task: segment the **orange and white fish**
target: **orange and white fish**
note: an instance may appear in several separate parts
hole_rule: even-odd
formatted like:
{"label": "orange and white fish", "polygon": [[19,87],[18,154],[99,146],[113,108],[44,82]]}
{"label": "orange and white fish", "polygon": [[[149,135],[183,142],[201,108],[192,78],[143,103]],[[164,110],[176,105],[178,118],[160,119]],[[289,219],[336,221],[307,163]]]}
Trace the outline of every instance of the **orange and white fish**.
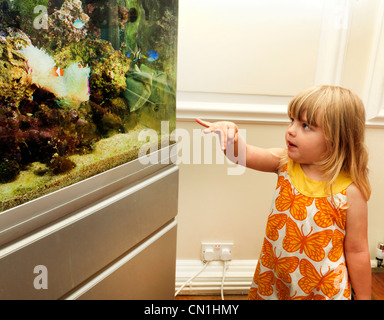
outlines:
{"label": "orange and white fish", "polygon": [[55,66],[52,70],[52,76],[56,77],[60,77],[64,76],[64,70],[62,68]]}
{"label": "orange and white fish", "polygon": [[80,62],[79,64],[78,62],[78,66],[81,70],[81,68],[85,68],[88,67],[88,64],[83,63],[85,62]]}

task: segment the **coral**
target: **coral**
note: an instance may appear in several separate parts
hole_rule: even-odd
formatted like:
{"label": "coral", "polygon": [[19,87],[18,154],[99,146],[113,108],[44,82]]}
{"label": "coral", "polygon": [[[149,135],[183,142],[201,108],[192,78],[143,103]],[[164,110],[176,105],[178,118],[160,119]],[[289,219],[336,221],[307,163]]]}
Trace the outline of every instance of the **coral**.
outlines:
{"label": "coral", "polygon": [[55,61],[64,68],[71,62],[75,61],[81,63],[88,64],[91,70],[89,82],[91,93],[91,99],[95,93],[98,97],[96,102],[99,103],[104,100],[111,99],[119,96],[126,88],[126,79],[125,75],[129,69],[130,65],[130,59],[123,55],[119,50],[115,50],[109,42],[101,39],[85,39],[65,47],[58,53],[54,57]]}
{"label": "coral", "polygon": [[[35,46],[46,49],[51,54],[72,42],[79,41],[87,36],[87,25],[89,21],[89,16],[83,10],[82,5],[82,1],[78,0],[55,0],[28,0],[28,6],[24,8],[24,0],[13,0],[21,4],[13,7],[19,8],[22,11],[28,10],[28,14],[20,17],[23,30],[27,32],[31,38]],[[41,18],[34,11],[35,6],[40,4],[46,7],[48,11],[40,13]],[[30,23],[40,18],[39,23],[45,20],[45,25],[40,28],[36,28]],[[35,3],[32,8],[29,9],[31,3]]]}
{"label": "coral", "polygon": [[21,50],[22,48],[32,44],[31,40],[24,32],[19,29],[9,28],[5,29],[0,31],[0,42],[5,42],[9,43],[12,47],[13,50]]}
{"label": "coral", "polygon": [[41,88],[43,88],[53,93],[58,97],[65,97],[65,87],[62,78],[57,76],[53,71],[56,65],[54,59],[44,50],[36,47],[32,45],[23,48],[19,51],[25,59],[28,69],[28,73],[30,77],[31,83],[36,85]]}
{"label": "coral", "polygon": [[6,40],[4,41],[0,40],[0,100],[18,103],[23,99],[31,96],[34,90],[31,85],[25,65],[26,65],[26,60],[21,54],[14,50],[11,44]]}
{"label": "coral", "polygon": [[28,74],[30,75],[31,83],[52,93],[58,98],[62,100],[62,105],[66,105],[72,108],[78,108],[81,102],[88,100],[90,92],[89,87],[89,80],[90,68],[79,64],[75,62],[70,65],[64,70],[60,69],[62,73],[58,74],[56,64],[53,58],[45,50],[37,48],[31,45],[24,48],[19,51],[25,58],[28,66]]}
{"label": "coral", "polygon": [[90,68],[87,66],[83,66],[76,62],[67,67],[64,71],[64,82],[66,90],[66,100],[72,105],[80,105],[81,102],[89,100],[90,92],[89,84]]}
{"label": "coral", "polygon": [[[89,20],[89,16],[83,11],[82,4],[81,0],[65,0],[63,4],[60,9],[51,14],[48,19],[48,23],[49,27],[48,34],[50,41],[49,45],[52,50],[57,49],[61,50],[61,48],[71,43],[80,41],[86,37],[87,33],[87,28],[86,26]],[[78,20],[85,24],[85,26],[81,28],[77,28],[75,23]]]}

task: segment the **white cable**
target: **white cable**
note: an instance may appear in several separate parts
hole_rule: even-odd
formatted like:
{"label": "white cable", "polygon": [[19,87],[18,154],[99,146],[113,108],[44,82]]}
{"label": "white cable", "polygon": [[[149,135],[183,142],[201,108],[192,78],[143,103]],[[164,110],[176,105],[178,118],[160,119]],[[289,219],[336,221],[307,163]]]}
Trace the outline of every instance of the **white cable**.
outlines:
{"label": "white cable", "polygon": [[209,260],[207,263],[206,261],[203,267],[203,268],[190,278],[179,288],[175,294],[176,297],[182,289],[195,278],[201,273],[203,272],[210,262]]}
{"label": "white cable", "polygon": [[223,301],[224,299],[224,282],[226,274],[227,265],[227,261],[223,261],[223,273],[221,285],[221,297]]}

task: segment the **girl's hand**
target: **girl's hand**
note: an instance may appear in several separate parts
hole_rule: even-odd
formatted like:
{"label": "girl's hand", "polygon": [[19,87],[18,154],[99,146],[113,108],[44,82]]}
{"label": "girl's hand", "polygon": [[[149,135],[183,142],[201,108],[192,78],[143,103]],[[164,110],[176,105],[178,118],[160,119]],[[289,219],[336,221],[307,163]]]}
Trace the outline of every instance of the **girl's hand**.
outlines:
{"label": "girl's hand", "polygon": [[238,141],[238,128],[236,124],[232,122],[224,121],[215,122],[213,123],[196,118],[195,121],[207,128],[203,131],[205,134],[213,132],[219,134],[220,140],[220,144],[223,151],[225,151],[227,147],[227,144],[236,144]]}

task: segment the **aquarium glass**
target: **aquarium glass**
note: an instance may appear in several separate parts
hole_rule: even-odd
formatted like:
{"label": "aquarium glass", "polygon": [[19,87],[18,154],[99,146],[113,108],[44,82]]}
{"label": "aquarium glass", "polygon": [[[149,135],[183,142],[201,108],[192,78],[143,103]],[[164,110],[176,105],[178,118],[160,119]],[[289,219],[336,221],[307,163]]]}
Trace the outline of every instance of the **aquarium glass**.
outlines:
{"label": "aquarium glass", "polygon": [[175,0],[0,0],[0,212],[9,209],[138,158],[144,147],[149,143],[156,146],[146,149],[150,152],[169,143],[170,134],[175,129],[176,98],[176,65],[178,4]]}

